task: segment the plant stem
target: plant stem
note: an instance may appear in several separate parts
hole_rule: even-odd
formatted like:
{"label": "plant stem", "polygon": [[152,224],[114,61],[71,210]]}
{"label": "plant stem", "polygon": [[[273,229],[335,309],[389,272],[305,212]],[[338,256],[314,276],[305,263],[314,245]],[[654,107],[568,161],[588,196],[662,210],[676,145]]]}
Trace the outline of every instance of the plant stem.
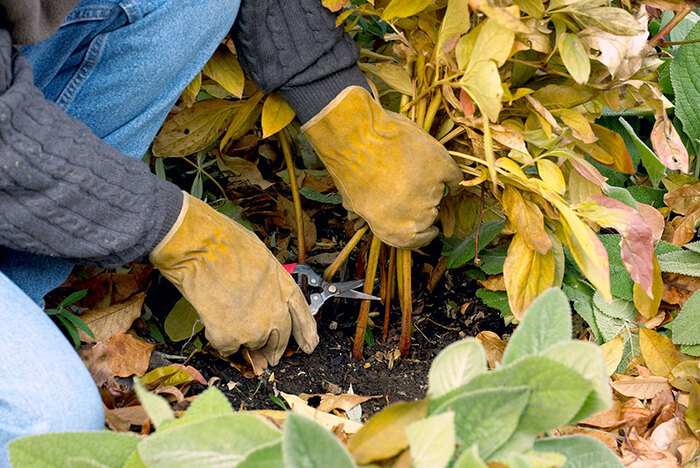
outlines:
{"label": "plant stem", "polygon": [[390,307],[394,289],[394,283],[396,276],[395,272],[396,268],[396,247],[389,247],[390,252],[389,257],[389,262],[387,276],[387,285],[385,301],[385,305],[383,327],[382,341],[385,345],[388,334],[389,318]]}
{"label": "plant stem", "polygon": [[184,160],[188,163],[194,167],[212,181],[218,188],[222,193],[224,198],[228,200],[228,197],[225,191],[221,185],[205,170],[193,162],[186,158],[181,158]]}
{"label": "plant stem", "polygon": [[659,46],[664,47],[679,45],[692,44],[700,42],[700,39],[691,40],[671,41],[666,41],[662,39],[659,42]]}
{"label": "plant stem", "polygon": [[389,60],[396,63],[396,59],[394,57],[380,54],[367,49],[362,48],[360,51],[361,55],[366,57],[373,58],[379,60]]}
{"label": "plant stem", "polygon": [[397,253],[397,271],[401,270],[401,284],[402,282],[401,295],[402,325],[399,343],[399,350],[402,357],[407,356],[410,348],[411,328],[412,304],[411,271],[411,251],[406,249],[399,249]]}
{"label": "plant stem", "polygon": [[423,127],[426,132],[429,132],[431,128],[440,105],[442,101],[442,91],[438,88],[432,97],[426,113],[425,118],[423,122]]}
{"label": "plant stem", "polygon": [[473,261],[477,266],[480,265],[481,261],[479,257],[479,241],[480,231],[482,223],[484,208],[484,202],[485,192],[484,187],[485,186],[481,185],[481,190],[480,205],[478,221],[477,223],[475,237],[475,253]]}
{"label": "plant stem", "polygon": [[325,281],[330,281],[339,268],[347,258],[351,252],[359,242],[367,231],[368,229],[368,225],[364,225],[354,234],[335,259],[326,269],[324,272],[323,277]]}
{"label": "plant stem", "polygon": [[298,263],[305,263],[305,257],[306,251],[303,218],[300,196],[297,184],[291,149],[288,137],[283,130],[279,135],[281,146],[288,172],[292,194],[295,212],[298,250]]}
{"label": "plant stem", "polygon": [[[362,359],[362,353],[367,322],[369,314],[370,304],[370,300],[362,300],[357,322],[352,354],[356,360]],[[378,263],[380,249],[382,242],[375,236],[373,236],[369,252],[364,285],[363,292],[366,294],[372,294]]]}
{"label": "plant stem", "polygon": [[666,35],[688,15],[692,11],[692,7],[685,5],[682,10],[675,13],[673,18],[653,37],[649,40],[648,45],[653,48],[661,42]]}
{"label": "plant stem", "polygon": [[401,113],[405,113],[413,106],[418,103],[420,99],[424,97],[437,87],[448,83],[455,78],[459,77],[461,73],[457,73],[437,81],[432,84],[419,93],[414,99],[406,104],[401,106]]}

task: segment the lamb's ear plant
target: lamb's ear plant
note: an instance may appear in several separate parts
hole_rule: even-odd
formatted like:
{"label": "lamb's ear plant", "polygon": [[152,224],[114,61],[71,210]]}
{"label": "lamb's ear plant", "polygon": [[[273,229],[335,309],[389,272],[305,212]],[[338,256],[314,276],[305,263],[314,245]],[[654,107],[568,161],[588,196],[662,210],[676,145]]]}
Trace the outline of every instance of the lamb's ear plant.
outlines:
{"label": "lamb's ear plant", "polygon": [[565,295],[559,289],[550,289],[532,303],[505,351],[501,367],[489,370],[482,344],[471,338],[451,344],[438,355],[430,369],[428,395],[425,400],[392,405],[374,416],[344,446],[335,436],[313,420],[289,413],[282,431],[258,415],[234,412],[227,398],[214,386],[201,393],[180,418],[176,418],[164,397],[150,393],[136,381],[136,392],[157,431],[143,438],[129,433],[100,432],[47,434],[22,438],[9,443],[10,458],[14,467],[47,466],[159,467],[224,466],[247,467],[344,467],[390,462],[398,457],[411,458],[412,465],[418,467],[473,467],[496,461],[512,467],[560,466],[569,467],[622,466],[614,454],[602,443],[586,436],[540,438],[540,434],[577,421],[610,407],[611,397],[601,350],[592,344],[571,339],[571,312]]}

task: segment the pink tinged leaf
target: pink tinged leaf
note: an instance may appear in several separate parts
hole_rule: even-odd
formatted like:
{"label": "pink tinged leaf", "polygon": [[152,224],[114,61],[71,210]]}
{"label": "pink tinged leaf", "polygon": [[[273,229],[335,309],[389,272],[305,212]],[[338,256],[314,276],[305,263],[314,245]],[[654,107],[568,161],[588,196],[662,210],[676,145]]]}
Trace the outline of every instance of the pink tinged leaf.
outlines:
{"label": "pink tinged leaf", "polygon": [[644,221],[648,224],[651,229],[654,244],[657,244],[661,238],[665,227],[665,221],[664,217],[657,209],[650,205],[638,202],[637,201],[638,212]]}
{"label": "pink tinged leaf", "polygon": [[625,268],[634,282],[638,284],[649,297],[653,297],[652,287],[653,283],[653,265],[654,243],[652,229],[634,209],[615,199],[601,195],[590,196],[591,201],[581,205],[586,213],[581,213],[586,216],[591,215],[590,217],[603,226],[613,228],[621,234],[621,257]]}
{"label": "pink tinged leaf", "polygon": [[461,88],[460,93],[460,103],[462,110],[464,113],[465,117],[473,117],[475,109],[473,100],[465,90]]}
{"label": "pink tinged leaf", "polygon": [[668,118],[659,118],[656,121],[651,134],[651,141],[655,152],[663,164],[668,168],[674,170],[679,170],[684,173],[687,173],[689,169],[689,157],[686,149],[682,142],[678,133]]}
{"label": "pink tinged leaf", "polygon": [[581,157],[580,159],[571,158],[569,160],[574,168],[579,172],[579,174],[602,189],[607,192],[608,185],[606,184],[607,178],[600,173],[597,168]]}

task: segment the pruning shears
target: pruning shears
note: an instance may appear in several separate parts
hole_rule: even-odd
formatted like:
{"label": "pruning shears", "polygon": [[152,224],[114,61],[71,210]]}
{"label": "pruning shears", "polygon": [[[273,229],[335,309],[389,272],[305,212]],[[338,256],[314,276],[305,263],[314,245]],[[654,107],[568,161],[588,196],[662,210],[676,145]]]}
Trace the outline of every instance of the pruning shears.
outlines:
{"label": "pruning shears", "polygon": [[321,292],[317,293],[311,293],[309,307],[312,315],[316,315],[324,303],[330,298],[346,298],[364,300],[381,300],[381,298],[355,290],[364,285],[364,280],[359,280],[343,282],[327,282],[309,266],[305,264],[295,263],[283,265],[284,269],[292,275],[298,275],[300,282],[304,276],[309,286],[321,288]]}

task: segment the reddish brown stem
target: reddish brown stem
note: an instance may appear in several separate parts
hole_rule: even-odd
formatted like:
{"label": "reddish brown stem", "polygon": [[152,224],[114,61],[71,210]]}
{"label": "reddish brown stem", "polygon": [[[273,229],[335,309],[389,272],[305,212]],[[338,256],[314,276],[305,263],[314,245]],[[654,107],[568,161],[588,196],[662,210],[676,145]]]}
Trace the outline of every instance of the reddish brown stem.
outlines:
{"label": "reddish brown stem", "polygon": [[399,249],[397,253],[397,271],[401,270],[401,299],[402,321],[401,334],[399,342],[399,350],[402,357],[407,356],[410,348],[412,307],[411,274],[411,250]]}
{"label": "reddish brown stem", "polygon": [[323,277],[325,281],[330,281],[339,268],[348,257],[351,252],[359,242],[367,231],[369,226],[365,225],[356,231],[356,232],[341,251],[332,263],[328,266],[324,272]]}
{"label": "reddish brown stem", "polygon": [[[371,300],[363,300],[361,305],[357,322],[352,354],[354,358],[358,360],[362,359],[362,353],[367,322],[369,314],[370,304]],[[373,236],[372,240],[367,264],[365,280],[363,292],[366,294],[371,294],[373,290],[377,267],[378,265],[379,253],[381,242],[378,238]]]}
{"label": "reddish brown stem", "polygon": [[389,247],[390,251],[389,258],[389,262],[387,276],[387,285],[385,301],[382,342],[386,343],[388,334],[389,320],[389,315],[394,288],[396,264],[396,248],[392,247]]}
{"label": "reddish brown stem", "polygon": [[652,48],[659,44],[673,28],[681,22],[692,10],[691,6],[686,5],[683,9],[675,13],[673,18],[653,37],[649,40],[648,45]]}

